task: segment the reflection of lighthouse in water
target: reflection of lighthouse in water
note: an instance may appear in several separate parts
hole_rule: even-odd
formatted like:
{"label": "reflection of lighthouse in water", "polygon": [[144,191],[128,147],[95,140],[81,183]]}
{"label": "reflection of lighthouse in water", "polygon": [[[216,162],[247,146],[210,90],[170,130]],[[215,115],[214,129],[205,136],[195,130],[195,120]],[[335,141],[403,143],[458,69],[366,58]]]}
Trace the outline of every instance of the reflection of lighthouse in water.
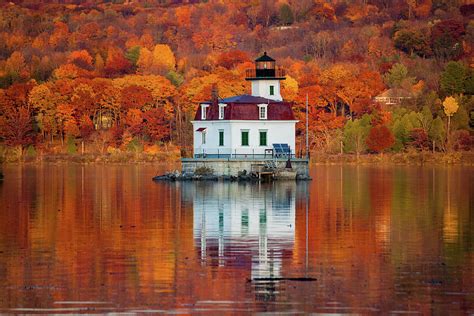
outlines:
{"label": "reflection of lighthouse in water", "polygon": [[292,251],[294,243],[295,221],[295,182],[280,182],[267,184],[253,184],[221,183],[196,185],[196,191],[193,198],[194,210],[194,238],[196,247],[200,249],[202,263],[206,265],[209,260],[217,259],[218,265],[222,266],[230,263],[247,265],[239,260],[251,253],[251,278],[274,277],[280,276],[282,261],[285,252]]}

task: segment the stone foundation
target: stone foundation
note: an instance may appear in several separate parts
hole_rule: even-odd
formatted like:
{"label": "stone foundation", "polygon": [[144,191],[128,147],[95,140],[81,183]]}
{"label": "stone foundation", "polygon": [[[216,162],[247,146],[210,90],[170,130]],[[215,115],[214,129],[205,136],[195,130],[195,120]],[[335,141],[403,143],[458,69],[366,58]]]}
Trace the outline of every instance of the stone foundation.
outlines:
{"label": "stone foundation", "polygon": [[[215,175],[220,176],[237,176],[239,172],[246,170],[248,174],[260,166],[263,165],[269,160],[257,159],[242,159],[210,158],[184,158],[181,160],[182,166],[182,173],[194,174],[197,168],[205,167],[213,170]],[[292,170],[296,171],[297,176],[304,176],[309,177],[309,161],[306,159],[291,159]],[[287,163],[287,159],[274,159],[277,169],[284,169]]]}

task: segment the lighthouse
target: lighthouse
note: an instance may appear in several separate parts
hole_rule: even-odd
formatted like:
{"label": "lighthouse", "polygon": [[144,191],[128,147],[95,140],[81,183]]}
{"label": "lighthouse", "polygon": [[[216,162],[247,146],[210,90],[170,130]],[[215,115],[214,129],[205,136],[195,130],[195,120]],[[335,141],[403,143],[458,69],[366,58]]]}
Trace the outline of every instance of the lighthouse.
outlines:
{"label": "lighthouse", "polygon": [[246,80],[251,82],[251,93],[220,99],[215,90],[210,100],[199,103],[194,118],[191,122],[193,126],[193,158],[182,158],[183,170],[192,170],[202,164],[213,169],[219,174],[235,174],[243,168],[249,172],[253,166],[271,161],[276,165],[280,162],[284,166],[288,159],[300,166],[303,173],[307,174],[307,160],[296,158],[295,137],[295,126],[297,122],[292,109],[292,103],[282,99],[280,83],[285,79],[285,70],[277,66],[276,61],[265,52],[254,61],[254,68],[246,70]]}
{"label": "lighthouse", "polygon": [[285,74],[284,69],[276,68],[276,61],[265,53],[263,55],[255,60],[255,68],[246,70],[246,80],[251,81],[252,87],[252,96],[261,97],[276,101],[283,101],[280,91],[280,82],[285,79]]}

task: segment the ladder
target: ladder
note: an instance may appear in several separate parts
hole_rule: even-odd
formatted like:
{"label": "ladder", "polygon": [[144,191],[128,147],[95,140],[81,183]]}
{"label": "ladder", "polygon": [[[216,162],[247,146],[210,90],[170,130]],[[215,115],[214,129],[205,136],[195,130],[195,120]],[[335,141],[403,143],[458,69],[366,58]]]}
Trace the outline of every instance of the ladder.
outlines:
{"label": "ladder", "polygon": [[273,170],[277,169],[277,168],[276,164],[274,160],[269,160],[265,161],[265,169]]}

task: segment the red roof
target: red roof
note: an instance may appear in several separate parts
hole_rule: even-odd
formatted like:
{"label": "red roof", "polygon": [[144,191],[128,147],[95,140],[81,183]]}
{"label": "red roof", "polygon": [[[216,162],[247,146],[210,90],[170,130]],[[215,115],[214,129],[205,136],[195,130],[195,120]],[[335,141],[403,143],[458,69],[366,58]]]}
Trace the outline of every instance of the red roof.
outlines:
{"label": "red roof", "polygon": [[[259,104],[267,104],[267,120],[295,120],[295,119],[290,102],[276,101],[260,97],[256,97],[248,95],[243,95],[220,100],[214,103],[210,102],[204,102],[200,104],[210,104],[207,108],[206,121],[219,120],[219,108],[218,103],[226,105],[224,112],[224,120],[259,120]],[[201,121],[201,106],[199,106],[196,112],[195,119],[197,121]]]}

